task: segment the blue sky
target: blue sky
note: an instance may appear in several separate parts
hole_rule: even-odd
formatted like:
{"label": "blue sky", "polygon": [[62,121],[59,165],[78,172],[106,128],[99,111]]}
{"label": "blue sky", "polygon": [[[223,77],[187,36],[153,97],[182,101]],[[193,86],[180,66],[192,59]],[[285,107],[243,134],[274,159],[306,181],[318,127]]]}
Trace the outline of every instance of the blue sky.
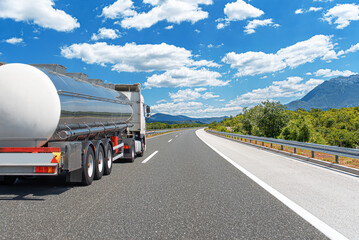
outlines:
{"label": "blue sky", "polygon": [[152,111],[173,114],[180,114],[196,117],[235,115],[241,112],[242,108],[255,105],[266,99],[277,100],[284,104],[300,98],[320,83],[337,76],[347,76],[358,73],[359,51],[359,2],[352,0],[343,1],[329,0],[231,0],[133,0],[83,1],[57,0],[0,0],[0,61],[10,63],[56,63],[66,66],[69,72],[84,72],[91,78],[97,78],[113,83],[141,83],[146,103],[152,106]]}

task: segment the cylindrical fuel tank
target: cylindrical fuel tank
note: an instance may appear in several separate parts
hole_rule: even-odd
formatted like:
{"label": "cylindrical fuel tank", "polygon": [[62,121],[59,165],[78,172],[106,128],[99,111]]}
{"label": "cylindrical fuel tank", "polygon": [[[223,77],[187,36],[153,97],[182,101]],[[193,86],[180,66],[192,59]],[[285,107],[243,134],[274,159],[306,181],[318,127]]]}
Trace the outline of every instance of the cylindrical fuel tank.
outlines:
{"label": "cylindrical fuel tank", "polygon": [[112,125],[128,123],[132,117],[133,111],[129,101],[122,93],[106,87],[98,85],[56,72],[50,71],[45,68],[36,67],[24,64],[7,64],[0,67],[0,147],[37,147],[42,146],[47,142],[55,139],[59,139],[59,133],[63,131],[70,131],[78,129],[88,129]]}

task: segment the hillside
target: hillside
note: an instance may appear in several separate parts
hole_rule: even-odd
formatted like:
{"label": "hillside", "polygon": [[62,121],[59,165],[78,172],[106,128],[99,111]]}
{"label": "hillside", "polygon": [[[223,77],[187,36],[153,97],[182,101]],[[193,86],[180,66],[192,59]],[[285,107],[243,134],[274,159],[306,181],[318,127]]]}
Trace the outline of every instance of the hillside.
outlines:
{"label": "hillside", "polygon": [[153,115],[148,119],[147,120],[148,123],[155,122],[170,123],[168,124],[175,123],[195,123],[208,124],[214,121],[218,122],[223,120],[224,118],[228,118],[226,117],[221,117],[201,118],[193,118],[182,115],[173,115],[158,113],[157,113]]}
{"label": "hillside", "polygon": [[288,110],[295,110],[301,108],[308,110],[312,108],[319,108],[323,110],[327,110],[333,108],[338,108],[359,106],[359,75],[354,75],[347,77],[338,77],[324,82],[316,87],[302,98],[302,99],[291,102],[285,105]]}

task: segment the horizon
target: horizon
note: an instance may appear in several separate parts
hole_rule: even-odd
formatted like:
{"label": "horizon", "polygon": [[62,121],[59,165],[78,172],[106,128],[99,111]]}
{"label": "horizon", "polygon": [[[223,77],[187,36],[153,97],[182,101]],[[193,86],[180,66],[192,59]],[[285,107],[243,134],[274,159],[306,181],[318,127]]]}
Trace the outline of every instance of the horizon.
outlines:
{"label": "horizon", "polygon": [[126,84],[141,83],[143,95],[147,104],[151,106],[153,113],[175,114],[199,118],[234,116],[240,113],[244,107],[251,107],[267,99],[281,102],[283,105],[299,99],[320,84],[335,77],[358,74],[358,67],[354,64],[359,58],[359,12],[359,4],[351,1],[315,0],[303,0],[290,2],[282,0],[237,0],[225,1],[197,0],[193,1],[153,0],[136,1],[124,0],[77,2],[67,0],[60,1],[46,0],[20,0],[23,9],[16,9],[17,2],[7,0],[0,3],[0,24],[2,28],[0,35],[0,62],[41,63],[54,63],[66,66],[69,72],[83,72],[91,78],[98,78],[107,82]]}

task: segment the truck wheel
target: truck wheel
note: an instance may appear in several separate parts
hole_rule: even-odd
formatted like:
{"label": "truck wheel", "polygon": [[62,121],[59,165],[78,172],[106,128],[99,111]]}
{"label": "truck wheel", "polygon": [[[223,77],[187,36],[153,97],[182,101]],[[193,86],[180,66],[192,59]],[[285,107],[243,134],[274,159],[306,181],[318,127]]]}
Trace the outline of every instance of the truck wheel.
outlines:
{"label": "truck wheel", "polygon": [[108,144],[106,158],[104,166],[104,175],[110,175],[111,171],[112,171],[113,157],[113,153],[111,144]]}
{"label": "truck wheel", "polygon": [[82,184],[85,186],[87,186],[91,184],[94,178],[95,166],[95,155],[93,150],[91,146],[89,146],[86,152],[83,160],[82,169]]}
{"label": "truck wheel", "polygon": [[104,171],[105,160],[105,156],[104,151],[102,146],[99,146],[98,153],[95,163],[95,172],[94,179],[97,180],[101,179],[103,175]]}
{"label": "truck wheel", "polygon": [[129,160],[129,162],[132,162],[130,163],[134,162],[136,154],[135,151],[135,145],[134,141],[132,141],[130,149],[131,149],[131,154]]}
{"label": "truck wheel", "polygon": [[145,149],[145,145],[143,139],[141,139],[141,152],[137,154],[139,157],[142,157],[144,153]]}

